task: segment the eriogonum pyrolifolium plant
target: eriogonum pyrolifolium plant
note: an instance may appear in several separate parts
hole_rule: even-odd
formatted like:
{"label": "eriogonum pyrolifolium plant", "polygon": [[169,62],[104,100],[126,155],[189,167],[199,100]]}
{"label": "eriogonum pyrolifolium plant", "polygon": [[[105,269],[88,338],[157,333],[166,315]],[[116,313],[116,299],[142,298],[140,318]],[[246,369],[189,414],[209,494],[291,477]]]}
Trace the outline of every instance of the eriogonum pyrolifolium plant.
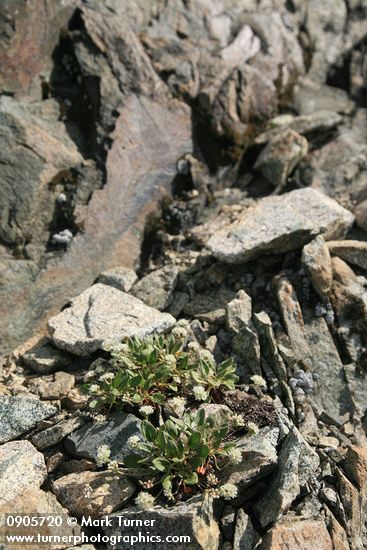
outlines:
{"label": "eriogonum pyrolifolium plant", "polygon": [[82,389],[91,396],[90,406],[97,409],[114,406],[121,407],[125,404],[139,406],[140,410],[144,407],[154,407],[165,402],[167,398],[178,396],[190,396],[199,401],[209,402],[214,400],[219,391],[234,390],[238,379],[235,373],[236,367],[231,358],[217,365],[210,353],[204,350],[202,355],[194,345],[185,350],[183,341],[173,335],[168,336],[156,335],[144,339],[136,338],[130,338],[118,346],[109,349],[110,359],[106,371],[94,377],[90,384],[85,384]]}
{"label": "eriogonum pyrolifolium plant", "polygon": [[[146,420],[141,423],[141,436],[133,436],[127,441],[133,453],[126,456],[123,461],[124,468],[138,470],[143,480],[141,483],[145,491],[141,493],[136,500],[137,505],[144,508],[152,506],[156,498],[162,494],[169,500],[175,500],[179,495],[191,494],[195,492],[206,492],[214,498],[222,497],[228,501],[237,495],[237,488],[229,482],[221,485],[217,475],[221,469],[232,464],[239,464],[242,460],[242,452],[233,440],[229,441],[228,437],[234,435],[238,425],[235,418],[228,417],[228,422],[220,422],[216,415],[206,416],[204,410],[200,409],[197,413],[185,413],[181,419],[171,418],[158,427]],[[108,465],[109,457],[106,449],[101,448],[102,459]],[[119,473],[114,466],[108,469]]]}

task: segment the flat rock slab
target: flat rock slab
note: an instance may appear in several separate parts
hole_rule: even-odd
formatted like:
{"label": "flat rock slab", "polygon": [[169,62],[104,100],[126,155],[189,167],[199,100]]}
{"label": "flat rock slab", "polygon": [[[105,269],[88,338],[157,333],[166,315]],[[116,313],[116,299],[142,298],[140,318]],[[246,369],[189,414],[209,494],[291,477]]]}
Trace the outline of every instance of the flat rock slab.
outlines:
{"label": "flat rock slab", "polygon": [[342,240],[340,241],[329,241],[327,244],[329,251],[331,255],[340,257],[347,262],[357,266],[367,271],[367,243],[365,242],[353,240]]}
{"label": "flat rock slab", "polygon": [[2,506],[16,497],[26,490],[33,488],[39,488],[47,477],[47,471],[43,454],[36,450],[32,444],[28,441],[14,441],[6,443],[0,447],[0,506]]}
{"label": "flat rock slab", "polygon": [[354,222],[354,215],[339,205],[336,201],[313,189],[307,188],[290,192],[278,197],[268,197],[260,200],[256,206],[245,211],[238,220],[214,234],[208,241],[208,247],[216,258],[227,263],[237,264],[246,262],[265,253],[282,253],[300,248],[311,240],[313,236],[323,232],[325,239],[343,238]]}
{"label": "flat rock slab", "polygon": [[[111,472],[98,472],[84,471],[86,472],[75,473],[62,477],[55,481],[52,488],[59,501],[69,512],[78,516],[89,516],[96,518],[113,512],[121,507],[133,496],[136,491],[135,485],[126,477],[111,475]],[[92,499],[89,494],[92,490],[93,496]]]}
{"label": "flat rock slab", "polygon": [[[186,502],[165,507],[157,506],[147,510],[140,510],[135,506],[127,508],[109,516],[112,525],[104,527],[104,531],[108,536],[117,535],[138,535],[142,528],[135,525],[133,519],[142,521],[149,520],[153,522],[148,528],[150,537],[161,536],[161,541],[158,545],[160,550],[171,550],[173,546],[172,542],[165,542],[166,535],[175,536],[185,535],[190,537],[190,542],[176,545],[180,548],[184,548],[188,550],[201,550],[205,549],[218,550],[220,543],[220,530],[214,519],[211,502],[203,504],[202,497],[195,497]],[[157,544],[147,540],[143,542],[136,542],[134,547],[140,550],[153,550],[157,548]],[[114,545],[107,543],[108,550],[125,550],[126,546],[122,541]],[[119,526],[119,521],[117,516],[123,516],[123,520],[131,522],[125,526]]]}
{"label": "flat rock slab", "polygon": [[34,371],[40,374],[47,374],[67,367],[72,363],[73,357],[61,351],[49,344],[35,347],[25,353],[22,357],[23,363]]}
{"label": "flat rock slab", "polygon": [[87,458],[95,460],[96,458],[99,445],[108,445],[111,450],[111,460],[116,460],[122,462],[123,458],[132,451],[127,442],[130,437],[134,435],[140,435],[140,420],[133,415],[121,412],[119,413],[111,414],[105,422],[93,423],[87,424],[70,435],[65,441],[65,447],[70,454],[77,457]]}
{"label": "flat rock slab", "polygon": [[0,396],[0,443],[4,443],[20,436],[31,430],[41,421],[50,417],[56,413],[57,409],[53,406],[35,399],[21,397],[5,396]]}
{"label": "flat rock slab", "polygon": [[133,336],[144,337],[156,332],[163,332],[173,327],[176,321],[170,314],[161,312],[144,304],[141,300],[107,285],[97,283],[86,290],[80,295],[71,301],[71,306],[49,320],[48,326],[53,342],[60,348],[80,356],[88,355],[101,348],[104,342],[120,342],[124,338]]}

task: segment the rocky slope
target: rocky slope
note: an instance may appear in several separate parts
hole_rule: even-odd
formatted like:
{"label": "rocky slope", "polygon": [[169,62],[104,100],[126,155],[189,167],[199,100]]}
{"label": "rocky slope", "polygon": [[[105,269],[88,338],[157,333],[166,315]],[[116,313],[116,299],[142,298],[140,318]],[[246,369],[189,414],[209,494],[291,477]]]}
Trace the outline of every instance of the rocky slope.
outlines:
{"label": "rocky slope", "polygon": [[[166,532],[180,527],[192,540],[190,548],[363,550],[367,544],[366,336],[367,318],[367,158],[365,44],[367,33],[367,8],[363,1],[219,1],[167,2],[21,0],[2,3],[0,51],[0,329],[3,358],[0,374],[0,512],[44,512],[99,517],[117,512],[134,519],[142,516],[134,503],[139,481],[126,475],[113,476],[96,462],[100,445],[109,445],[112,459],[122,463],[129,438],[138,433],[142,417],[136,408],[95,416],[80,386],[109,357],[106,348],[128,337],[178,331],[201,353],[209,352],[219,362],[233,356],[237,363],[238,389],[220,395],[212,407],[224,407],[258,425],[259,432],[241,442],[242,462],[225,474],[238,492],[229,502],[195,496],[174,504],[159,500],[149,513]],[[250,383],[252,375],[264,377],[266,385],[260,388]],[[104,530],[108,535],[120,533],[116,524]]]}

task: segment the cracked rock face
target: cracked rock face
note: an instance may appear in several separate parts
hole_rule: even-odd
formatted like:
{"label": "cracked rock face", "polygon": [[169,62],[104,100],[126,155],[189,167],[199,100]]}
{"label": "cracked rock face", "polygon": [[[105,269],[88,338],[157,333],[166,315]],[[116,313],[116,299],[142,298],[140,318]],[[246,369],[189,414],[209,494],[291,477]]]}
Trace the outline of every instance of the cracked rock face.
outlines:
{"label": "cracked rock face", "polygon": [[102,348],[104,344],[111,343],[117,344],[127,337],[144,337],[156,332],[165,332],[175,324],[175,320],[170,314],[161,313],[157,310],[146,305],[140,300],[112,287],[97,283],[71,301],[71,306],[49,320],[48,326],[51,337],[56,346],[77,355],[84,356]]}

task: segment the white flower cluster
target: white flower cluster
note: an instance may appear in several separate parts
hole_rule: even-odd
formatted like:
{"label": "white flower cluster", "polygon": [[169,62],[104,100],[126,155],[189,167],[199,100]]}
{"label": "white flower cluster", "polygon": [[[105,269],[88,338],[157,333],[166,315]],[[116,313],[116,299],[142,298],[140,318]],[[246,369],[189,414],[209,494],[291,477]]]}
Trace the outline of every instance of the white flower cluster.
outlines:
{"label": "white flower cluster", "polygon": [[218,477],[211,473],[209,473],[206,478],[207,483],[212,486],[216,486],[219,482]]}
{"label": "white flower cluster", "polygon": [[186,399],[182,397],[173,397],[170,401],[170,405],[174,411],[178,416],[181,416],[184,412],[186,404]]}
{"label": "white flower cluster", "polygon": [[250,422],[247,423],[247,428],[248,432],[249,432],[254,435],[258,433],[259,432],[259,428],[256,423],[250,421]]}
{"label": "white flower cluster", "polygon": [[128,446],[133,449],[134,449],[138,448],[141,441],[140,437],[138,435],[134,435],[130,437],[129,438],[127,441]]}
{"label": "white flower cluster", "polygon": [[109,372],[102,375],[101,375],[99,380],[103,382],[104,381],[108,382],[110,381],[114,378],[115,374],[111,372]]}
{"label": "white flower cluster", "polygon": [[148,416],[154,413],[154,409],[152,406],[148,405],[144,405],[139,408],[140,415],[141,414],[145,416]]}
{"label": "white flower cluster", "polygon": [[204,387],[199,385],[197,386],[195,386],[192,388],[193,394],[196,400],[201,401],[205,401],[207,398],[207,392],[206,392]]}
{"label": "white flower cluster", "polygon": [[96,462],[97,466],[102,466],[110,461],[111,450],[110,449],[107,445],[102,445],[97,448],[97,453]]}
{"label": "white flower cluster", "polygon": [[230,483],[226,483],[219,488],[219,495],[226,500],[230,500],[236,497],[238,493],[238,489],[235,485]]}
{"label": "white flower cluster", "polygon": [[241,427],[245,426],[245,422],[242,416],[243,415],[237,414],[232,414],[229,419],[233,427]]}
{"label": "white flower cluster", "polygon": [[114,460],[108,463],[108,470],[114,474],[118,474],[119,473],[119,469],[118,462]]}
{"label": "white flower cluster", "polygon": [[258,375],[252,375],[250,379],[255,386],[262,387],[266,387],[266,382],[264,378]]}
{"label": "white flower cluster", "polygon": [[135,499],[135,504],[141,509],[149,509],[153,507],[155,499],[152,495],[146,492],[140,492],[138,496]]}
{"label": "white flower cluster", "polygon": [[100,388],[97,384],[91,384],[88,391],[89,391],[90,394],[93,395],[99,392]]}
{"label": "white flower cluster", "polygon": [[172,368],[175,368],[176,366],[176,357],[172,354],[167,354],[165,358],[165,361],[168,366]]}
{"label": "white flower cluster", "polygon": [[227,453],[227,454],[232,464],[239,464],[241,463],[243,459],[241,450],[238,448],[232,447]]}

